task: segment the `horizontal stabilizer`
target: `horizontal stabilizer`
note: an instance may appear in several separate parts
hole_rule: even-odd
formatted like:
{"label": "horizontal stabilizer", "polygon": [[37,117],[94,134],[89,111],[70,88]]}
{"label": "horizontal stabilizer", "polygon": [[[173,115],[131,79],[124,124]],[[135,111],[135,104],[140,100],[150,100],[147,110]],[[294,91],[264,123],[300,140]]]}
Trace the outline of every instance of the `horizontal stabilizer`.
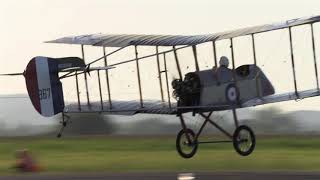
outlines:
{"label": "horizontal stabilizer", "polygon": [[85,71],[87,72],[97,70],[107,70],[115,68],[116,67],[110,66],[107,66],[103,67],[77,67],[65,69],[58,71],[61,72],[68,72],[81,71]]}
{"label": "horizontal stabilizer", "polygon": [[106,66],[104,67],[91,67],[90,66],[89,71],[96,70],[106,70],[116,68],[112,66]]}
{"label": "horizontal stabilizer", "polygon": [[60,71],[65,69],[76,68],[85,68],[86,66],[84,60],[80,58],[76,57],[66,57],[62,58],[50,58],[53,59],[57,62],[58,66],[58,70]]}
{"label": "horizontal stabilizer", "polygon": [[25,74],[23,73],[10,73],[6,74],[0,74],[0,76],[20,76]]}

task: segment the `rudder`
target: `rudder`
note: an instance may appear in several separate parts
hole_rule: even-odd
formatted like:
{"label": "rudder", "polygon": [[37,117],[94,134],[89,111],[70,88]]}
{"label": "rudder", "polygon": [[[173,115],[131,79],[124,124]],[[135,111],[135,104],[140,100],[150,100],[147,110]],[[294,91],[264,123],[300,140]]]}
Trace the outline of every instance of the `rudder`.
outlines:
{"label": "rudder", "polygon": [[59,69],[59,62],[52,58],[38,56],[32,59],[28,64],[24,74],[26,81],[27,90],[31,101],[34,107],[42,116],[49,117],[57,114],[63,112],[64,106],[64,102],[62,84],[60,80],[58,75]]}

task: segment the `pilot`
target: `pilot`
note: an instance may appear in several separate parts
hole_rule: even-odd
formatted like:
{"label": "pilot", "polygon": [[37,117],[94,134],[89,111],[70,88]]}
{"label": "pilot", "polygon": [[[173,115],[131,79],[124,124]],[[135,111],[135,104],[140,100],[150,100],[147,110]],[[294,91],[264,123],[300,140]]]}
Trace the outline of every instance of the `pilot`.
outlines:
{"label": "pilot", "polygon": [[220,57],[219,65],[221,65],[217,68],[215,67],[213,68],[214,72],[215,75],[217,79],[218,85],[220,85],[220,83],[224,83],[229,82],[232,80],[232,70],[228,68],[229,64],[229,59],[225,56],[221,56],[223,57]]}
{"label": "pilot", "polygon": [[220,57],[219,65],[221,66],[218,68],[228,68],[229,64],[229,61],[227,57],[225,56],[224,56]]}

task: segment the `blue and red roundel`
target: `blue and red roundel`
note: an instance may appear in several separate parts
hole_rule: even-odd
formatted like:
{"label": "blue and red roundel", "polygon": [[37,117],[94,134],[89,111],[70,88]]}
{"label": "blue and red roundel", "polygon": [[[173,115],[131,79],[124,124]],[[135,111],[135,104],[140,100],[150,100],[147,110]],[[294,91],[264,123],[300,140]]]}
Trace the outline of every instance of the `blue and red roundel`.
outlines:
{"label": "blue and red roundel", "polygon": [[51,58],[45,57],[35,57],[29,62],[25,71],[25,75],[27,90],[32,103],[36,110],[43,116],[48,117],[55,115],[63,111],[64,107],[64,103],[62,85],[59,79],[58,74],[58,64],[56,60]]}

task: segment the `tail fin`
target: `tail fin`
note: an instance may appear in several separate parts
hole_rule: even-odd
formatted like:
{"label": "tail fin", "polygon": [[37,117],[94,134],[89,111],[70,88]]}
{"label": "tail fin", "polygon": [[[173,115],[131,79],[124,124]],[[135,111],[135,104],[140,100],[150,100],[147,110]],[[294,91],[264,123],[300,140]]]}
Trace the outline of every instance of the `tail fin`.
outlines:
{"label": "tail fin", "polygon": [[58,73],[59,71],[59,63],[56,59],[45,57],[39,57],[32,58],[28,64],[24,73],[28,93],[32,103],[35,108],[42,116],[49,117],[57,114],[63,112],[64,106],[64,102],[62,84],[59,79]]}

